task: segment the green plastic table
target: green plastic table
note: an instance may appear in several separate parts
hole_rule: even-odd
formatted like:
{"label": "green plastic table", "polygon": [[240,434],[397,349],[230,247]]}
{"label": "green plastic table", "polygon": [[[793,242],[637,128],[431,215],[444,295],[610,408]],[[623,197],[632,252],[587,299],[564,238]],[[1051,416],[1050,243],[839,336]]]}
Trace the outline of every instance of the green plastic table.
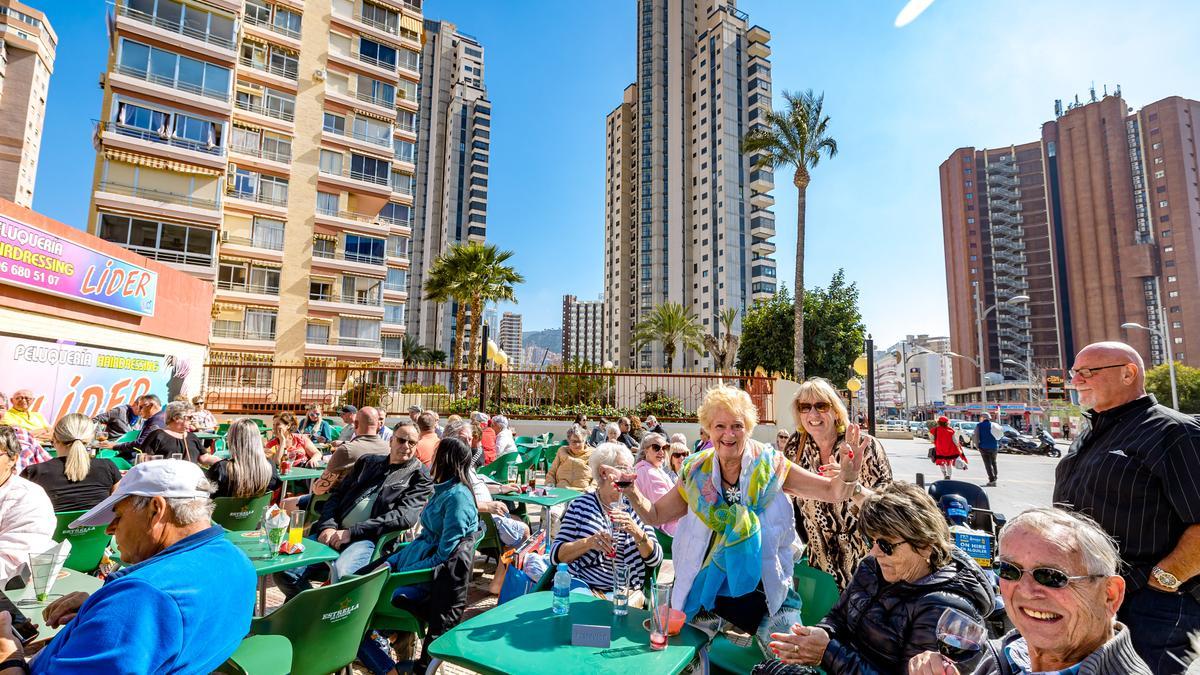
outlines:
{"label": "green plastic table", "polygon": [[61,629],[46,625],[41,613],[49,603],[73,592],[93,593],[100,588],[103,582],[95,577],[64,568],[53,586],[46,602],[39,602],[33,599],[32,590],[27,599],[22,599],[26,590],[0,591],[16,604],[22,613],[36,624],[39,624],[37,641],[48,640],[54,637]]}
{"label": "green plastic table", "polygon": [[290,555],[280,554],[273,557],[268,556],[266,549],[260,542],[261,530],[241,532],[226,531],[224,537],[245,554],[252,564],[259,579],[258,590],[260,615],[265,609],[266,575],[308,565],[333,561],[338,558],[339,552],[317,541],[305,538],[304,543],[305,550],[301,554]]}
{"label": "green plastic table", "polygon": [[315,469],[311,468],[297,467],[293,467],[285,474],[279,474],[280,480],[284,483],[282,496],[286,498],[288,489],[288,483],[295,481],[316,479],[323,475],[325,469],[319,468]]}
{"label": "green plastic table", "polygon": [[495,495],[495,499],[515,503],[529,504],[541,507],[542,511],[541,518],[542,527],[547,529],[547,536],[552,539],[554,534],[549,513],[551,507],[571,501],[583,494],[583,492],[566,488],[546,487],[547,496],[538,496],[516,492]]}
{"label": "green plastic table", "polygon": [[[687,624],[678,636],[670,637],[666,649],[654,651],[649,648],[649,633],[642,627],[650,612],[630,607],[626,617],[613,616],[611,602],[578,593],[571,594],[570,614],[564,617],[555,616],[551,610],[552,592],[538,592],[521,596],[461,623],[435,640],[428,648],[434,659],[427,672],[434,672],[438,664],[443,661],[487,675],[518,673],[525,675],[561,675],[565,673],[587,673],[591,675],[625,675],[629,673],[673,674],[682,672],[699,654],[703,671],[707,672],[707,635]],[[612,627],[611,644],[608,648],[573,646],[571,642],[571,624],[608,625]]]}

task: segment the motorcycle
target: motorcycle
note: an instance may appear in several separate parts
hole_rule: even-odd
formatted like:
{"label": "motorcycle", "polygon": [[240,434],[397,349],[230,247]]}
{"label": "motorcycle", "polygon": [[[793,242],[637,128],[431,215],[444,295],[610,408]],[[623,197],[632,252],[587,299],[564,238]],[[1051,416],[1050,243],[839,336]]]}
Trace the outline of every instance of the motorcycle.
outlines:
{"label": "motorcycle", "polygon": [[1050,457],[1057,458],[1061,456],[1061,451],[1056,444],[1053,438],[1047,430],[1043,428],[1039,428],[1038,435],[1039,444],[1036,450],[1037,454],[1044,454]]}
{"label": "motorcycle", "polygon": [[1006,521],[1005,516],[991,510],[986,493],[974,484],[951,480],[934,481],[926,489],[937,502],[950,528],[956,547],[970,555],[983,569],[991,581],[995,597],[995,605],[992,613],[985,617],[985,624],[990,638],[1000,638],[1012,629],[999,589],[999,579],[993,570],[994,559],[998,552],[998,533]]}
{"label": "motorcycle", "polygon": [[1061,457],[1061,452],[1056,446],[1052,437],[1043,429],[1039,429],[1037,437],[1026,436],[1011,430],[1005,430],[1003,438],[999,441],[999,451],[1011,454],[1034,455],[1042,455],[1052,457]]}

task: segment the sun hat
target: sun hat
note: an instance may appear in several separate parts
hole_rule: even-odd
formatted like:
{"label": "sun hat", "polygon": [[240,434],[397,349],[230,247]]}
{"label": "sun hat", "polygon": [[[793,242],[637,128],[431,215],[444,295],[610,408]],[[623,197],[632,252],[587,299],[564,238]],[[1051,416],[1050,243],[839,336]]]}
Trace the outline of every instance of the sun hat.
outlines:
{"label": "sun hat", "polygon": [[115,505],[126,497],[133,496],[176,498],[210,498],[210,493],[197,488],[205,479],[204,473],[197,465],[185,460],[165,459],[142,462],[131,467],[118,483],[112,494],[70,524],[71,528],[107,525],[115,518]]}

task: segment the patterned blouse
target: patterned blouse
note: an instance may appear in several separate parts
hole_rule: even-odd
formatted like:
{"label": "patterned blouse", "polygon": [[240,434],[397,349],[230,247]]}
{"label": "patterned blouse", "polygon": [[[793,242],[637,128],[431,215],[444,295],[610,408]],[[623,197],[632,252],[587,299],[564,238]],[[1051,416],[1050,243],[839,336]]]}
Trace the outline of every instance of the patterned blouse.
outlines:
{"label": "patterned blouse", "polygon": [[[806,541],[810,566],[828,573],[835,577],[839,590],[844,590],[850,582],[862,559],[867,555],[869,548],[858,528],[857,507],[849,500],[836,504],[814,500],[794,499],[797,531]],[[859,482],[867,488],[875,488],[893,482],[891,465],[878,439],[873,439],[871,445],[866,451]],[[797,447],[800,442],[800,431],[789,438],[785,453],[789,459],[802,468],[815,473],[822,462],[819,448],[810,436],[797,457]],[[841,443],[845,436],[840,435],[836,443]]]}

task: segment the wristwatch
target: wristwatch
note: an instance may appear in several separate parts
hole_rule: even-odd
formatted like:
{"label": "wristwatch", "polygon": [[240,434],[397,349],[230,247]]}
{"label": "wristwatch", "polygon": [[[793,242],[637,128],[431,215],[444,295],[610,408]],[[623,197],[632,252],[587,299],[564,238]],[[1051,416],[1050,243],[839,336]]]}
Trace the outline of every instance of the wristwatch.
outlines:
{"label": "wristwatch", "polygon": [[1167,589],[1173,592],[1178,590],[1182,583],[1176,576],[1157,566],[1152,569],[1152,575],[1158,583]]}

